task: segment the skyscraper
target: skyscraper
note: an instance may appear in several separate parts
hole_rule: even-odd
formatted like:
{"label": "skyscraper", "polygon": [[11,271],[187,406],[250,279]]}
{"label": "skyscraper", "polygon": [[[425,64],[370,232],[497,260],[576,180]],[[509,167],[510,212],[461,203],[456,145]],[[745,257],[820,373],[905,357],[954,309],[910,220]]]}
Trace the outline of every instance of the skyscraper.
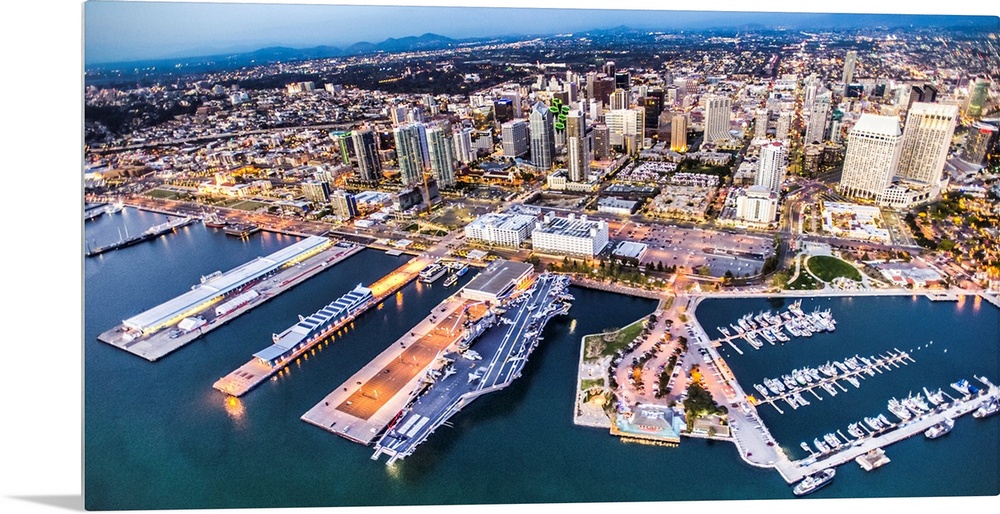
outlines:
{"label": "skyscraper", "polygon": [[596,160],[606,160],[610,158],[610,134],[608,126],[602,123],[596,123],[593,125],[594,147],[594,156]]}
{"label": "skyscraper", "polygon": [[555,151],[554,136],[553,115],[545,104],[539,101],[533,105],[529,114],[529,131],[531,162],[539,169],[547,170],[551,168]]}
{"label": "skyscraper", "polygon": [[815,96],[811,107],[806,130],[804,143],[807,144],[824,141],[827,122],[831,109],[831,93],[828,91],[823,91]]}
{"label": "skyscraper", "polygon": [[645,108],[645,118],[646,122],[644,126],[645,130],[656,130],[659,125],[659,117],[663,109],[664,93],[662,89],[654,89],[647,92],[643,99],[643,103]]}
{"label": "skyscraper", "polygon": [[428,145],[430,158],[430,166],[432,174],[437,181],[439,187],[453,187],[455,183],[455,161],[451,135],[451,127],[449,123],[445,122],[433,126],[427,130]]}
{"label": "skyscraper", "polygon": [[857,59],[857,51],[847,51],[844,63],[842,82],[844,83],[845,87],[853,81]]}
{"label": "skyscraper", "polygon": [[381,173],[382,169],[378,151],[378,142],[372,130],[368,129],[361,129],[353,132],[351,137],[358,164],[358,178],[363,181],[370,182],[377,182],[381,177]]}
{"label": "skyscraper", "polygon": [[983,116],[986,103],[988,96],[990,84],[989,79],[981,78],[977,78],[973,85],[970,97],[969,106],[967,110],[967,114],[970,118],[978,120]]}
{"label": "skyscraper", "polygon": [[476,156],[476,152],[473,148],[472,141],[472,136],[475,131],[470,127],[464,127],[459,131],[454,133],[453,138],[453,143],[456,160],[465,164],[472,162]]}
{"label": "skyscraper", "polygon": [[774,141],[765,145],[761,149],[755,179],[755,185],[765,187],[775,193],[779,192],[787,171],[787,150],[784,144],[778,141]]}
{"label": "skyscraper", "polygon": [[421,184],[423,180],[424,161],[422,155],[422,139],[424,131],[422,124],[406,124],[395,128],[394,132],[397,160],[401,174],[401,178],[403,185],[408,187]]}
{"label": "skyscraper", "polygon": [[637,111],[626,109],[609,111],[605,115],[605,122],[608,127],[609,133],[609,143],[613,146],[625,146],[625,141],[626,137],[636,134],[639,129]]}
{"label": "skyscraper", "polygon": [[529,149],[529,138],[528,134],[529,126],[527,121],[523,119],[515,119],[501,124],[501,135],[503,151],[504,156],[517,158],[522,157],[528,153]]}
{"label": "skyscraper", "polygon": [[591,157],[586,127],[585,116],[581,110],[576,109],[567,114],[566,127],[568,161],[567,165],[568,169],[567,178],[573,182],[584,182],[589,174]]}
{"label": "skyscraper", "polygon": [[908,113],[903,134],[899,163],[896,174],[901,178],[911,179],[926,184],[937,184],[940,180],[958,117],[958,105],[924,103],[914,103]]}
{"label": "skyscraper", "polygon": [[792,111],[781,111],[779,113],[776,125],[776,139],[787,143],[790,138],[792,115]]}
{"label": "skyscraper", "polygon": [[992,151],[996,146],[998,138],[998,127],[990,124],[979,122],[972,124],[968,131],[967,139],[962,150],[962,159],[967,162],[974,164],[978,164],[982,163],[986,155]]}
{"label": "skyscraper", "polygon": [[754,135],[755,139],[765,139],[767,136],[767,132],[769,116],[769,111],[765,108],[760,108],[755,111],[755,130]]}
{"label": "skyscraper", "polygon": [[624,89],[619,88],[614,90],[610,97],[610,110],[614,110],[627,109],[630,104],[629,93]]}
{"label": "skyscraper", "polygon": [[687,116],[683,113],[679,113],[674,115],[671,122],[671,150],[682,153],[687,151]]}
{"label": "skyscraper", "polygon": [[626,91],[630,91],[631,87],[630,74],[626,71],[620,71],[615,73],[614,77],[615,79],[615,87],[626,90]]}
{"label": "skyscraper", "polygon": [[902,136],[897,118],[890,116],[880,116],[863,113],[849,133],[840,186],[840,192],[846,196],[878,200],[890,185],[899,161]]}
{"label": "skyscraper", "polygon": [[729,126],[731,111],[731,101],[728,97],[719,95],[710,95],[705,98],[705,122],[704,141],[711,142],[730,139]]}

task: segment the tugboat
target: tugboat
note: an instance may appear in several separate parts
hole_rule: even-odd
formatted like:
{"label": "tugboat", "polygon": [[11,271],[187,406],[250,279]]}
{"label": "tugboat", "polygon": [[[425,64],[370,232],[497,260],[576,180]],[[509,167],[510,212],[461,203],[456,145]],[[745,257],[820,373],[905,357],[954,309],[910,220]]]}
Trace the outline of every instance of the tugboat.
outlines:
{"label": "tugboat", "polygon": [[835,476],[835,468],[827,468],[815,474],[807,476],[793,489],[793,493],[797,496],[800,496],[808,494],[828,484]]}

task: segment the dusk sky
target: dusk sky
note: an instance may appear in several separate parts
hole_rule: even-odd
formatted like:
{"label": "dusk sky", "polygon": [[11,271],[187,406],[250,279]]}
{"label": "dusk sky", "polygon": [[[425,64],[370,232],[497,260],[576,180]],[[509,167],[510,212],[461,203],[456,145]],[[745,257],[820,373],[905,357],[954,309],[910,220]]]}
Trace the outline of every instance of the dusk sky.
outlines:
{"label": "dusk sky", "polygon": [[[459,0],[433,2],[398,0],[394,2],[371,1],[366,5],[338,5],[274,3],[236,3],[87,1],[84,6],[85,64],[161,58],[185,57],[247,51],[269,46],[301,48],[322,45],[344,47],[360,41],[378,42],[391,37],[403,37],[431,32],[454,38],[518,34],[548,34],[620,26],[661,29],[729,26],[748,23],[795,26],[818,18],[813,12],[799,14],[654,11],[655,2],[630,2],[628,6],[648,9],[644,11],[602,11],[591,9],[500,9],[463,7],[496,5],[558,7],[566,3],[547,0],[536,2],[512,1],[508,2]],[[912,6],[894,0],[877,12],[892,12],[892,5],[903,4],[898,12],[918,14],[937,14],[941,11],[914,10]],[[770,3],[768,9],[802,9],[793,2]],[[610,4],[586,0],[571,5],[592,8]],[[977,10],[952,11],[957,14],[989,14],[988,7]],[[716,9],[734,8],[729,0],[713,5]],[[852,7],[851,1],[837,3],[841,13]],[[456,5],[460,7],[425,7],[433,3]],[[398,6],[371,5],[392,3]]]}

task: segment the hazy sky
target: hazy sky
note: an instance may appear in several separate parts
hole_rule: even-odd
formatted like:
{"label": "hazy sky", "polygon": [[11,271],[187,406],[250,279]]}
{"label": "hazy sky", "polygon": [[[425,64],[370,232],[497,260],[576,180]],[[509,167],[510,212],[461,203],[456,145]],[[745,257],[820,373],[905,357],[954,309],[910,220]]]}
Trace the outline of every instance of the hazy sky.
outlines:
{"label": "hazy sky", "polygon": [[[84,56],[86,64],[143,59],[206,55],[225,52],[246,51],[276,45],[300,48],[320,45],[347,46],[359,41],[378,42],[390,37],[403,37],[431,32],[455,38],[515,34],[547,34],[628,25],[634,27],[706,27],[750,23],[784,24],[818,15],[808,13],[792,16],[772,13],[749,15],[745,13],[646,11],[601,11],[590,9],[510,9],[472,8],[464,6],[495,5],[558,7],[565,4],[553,0],[496,2],[485,0],[445,0],[435,3],[460,5],[456,7],[413,6],[413,0],[393,2],[410,6],[360,5],[319,5],[251,3],[149,2],[92,0],[84,4]],[[576,1],[570,5],[582,7],[607,6],[610,2]],[[652,8],[665,2],[633,2],[623,5]],[[716,3],[712,8],[725,9],[734,2]],[[781,9],[784,4],[771,2],[767,9]],[[908,5],[903,12],[923,14],[929,11],[915,11]],[[892,4],[883,4],[881,12],[891,12]],[[369,4],[386,3],[373,0]]]}

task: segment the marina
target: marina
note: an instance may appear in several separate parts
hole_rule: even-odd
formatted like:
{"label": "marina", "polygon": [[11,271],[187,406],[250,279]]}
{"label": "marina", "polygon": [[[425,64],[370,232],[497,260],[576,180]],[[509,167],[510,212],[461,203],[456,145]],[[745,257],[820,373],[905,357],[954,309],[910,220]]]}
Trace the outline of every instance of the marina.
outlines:
{"label": "marina", "polygon": [[722,338],[712,341],[713,345],[727,344],[742,355],[742,351],[735,343],[741,340],[756,350],[761,349],[765,343],[772,345],[783,344],[790,341],[792,337],[812,337],[815,333],[832,332],[836,329],[836,322],[829,310],[805,312],[801,308],[801,300],[792,303],[785,311],[776,313],[761,311],[756,314],[748,313],[741,317],[734,323],[730,323],[728,327],[718,326],[717,330],[722,334]]}

